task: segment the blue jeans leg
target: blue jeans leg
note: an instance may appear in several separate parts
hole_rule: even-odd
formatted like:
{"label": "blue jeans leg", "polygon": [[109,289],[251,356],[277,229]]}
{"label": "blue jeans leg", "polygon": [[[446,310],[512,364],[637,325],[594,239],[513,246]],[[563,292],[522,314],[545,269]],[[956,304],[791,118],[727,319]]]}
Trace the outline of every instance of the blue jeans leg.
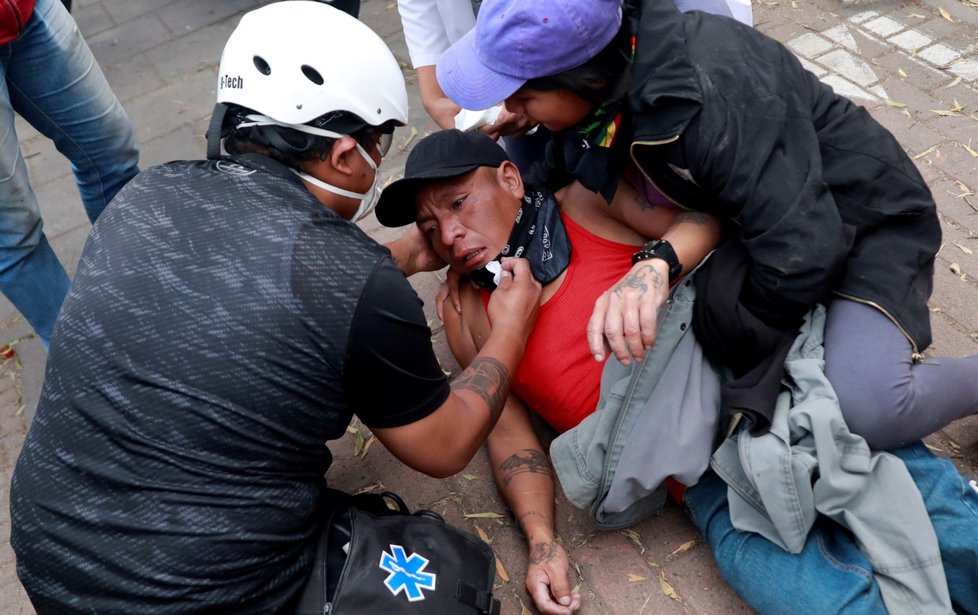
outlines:
{"label": "blue jeans leg", "polygon": [[68,277],[44,237],[40,213],[14,129],[14,112],[20,114],[40,132],[53,140],[58,150],[71,160],[87,215],[93,222],[118,190],[138,172],[136,146],[129,119],[112,92],[73,20],[58,0],[39,0],[30,20],[18,39],[0,47],[0,244],[0,288],[34,328],[46,347],[54,326],[55,318],[68,289]]}
{"label": "blue jeans leg", "polygon": [[76,25],[59,0],[38,0],[34,14],[21,36],[12,43],[13,53],[7,75],[13,108],[43,134],[54,141],[57,148],[71,163],[87,214],[92,223],[120,189],[138,173],[138,151],[130,120],[115,95]]}
{"label": "blue jeans leg", "polygon": [[949,460],[933,455],[922,443],[912,445],[889,451],[903,460],[922,495],[937,536],[952,602],[955,609],[958,613],[978,614],[978,494]]}
{"label": "blue jeans leg", "polygon": [[[24,316],[37,333],[43,344],[47,347],[58,312],[69,287],[69,279],[43,234],[43,225],[35,195],[29,184],[28,173],[19,145],[14,126],[14,113],[9,103],[6,80],[0,80],[0,290]],[[1,62],[0,67],[5,67],[6,62]],[[0,48],[0,54],[7,50]]]}
{"label": "blue jeans leg", "polygon": [[883,615],[887,613],[869,563],[859,551],[849,534],[829,520],[819,520],[814,526],[802,551],[793,555],[759,535],[737,531],[731,524],[725,482],[709,471],[698,484],[686,490],[684,500],[686,512],[707,541],[724,578],[737,594],[759,613],[766,615],[795,615],[801,612],[822,615],[841,613],[848,615]]}

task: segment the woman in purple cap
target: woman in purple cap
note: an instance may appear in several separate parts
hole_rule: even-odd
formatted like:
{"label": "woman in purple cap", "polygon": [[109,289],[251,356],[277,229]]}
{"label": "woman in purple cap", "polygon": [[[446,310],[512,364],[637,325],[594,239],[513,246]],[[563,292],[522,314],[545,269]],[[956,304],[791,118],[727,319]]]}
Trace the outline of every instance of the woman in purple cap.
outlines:
{"label": "woman in purple cap", "polygon": [[[978,356],[922,360],[931,338],[928,306],[941,232],[930,190],[895,138],[865,111],[823,84],[778,42],[733,20],[702,13],[679,13],[670,1],[642,0],[621,7],[620,0],[543,0],[531,3],[485,0],[474,30],[443,54],[436,71],[444,91],[461,105],[478,107],[501,100],[556,132],[540,176],[552,189],[576,179],[611,202],[620,177],[631,183],[655,206],[701,209],[729,221],[734,250],[746,253],[742,285],[736,293],[736,311],[756,327],[766,328],[773,343],[747,362],[735,355],[745,347],[734,337],[737,327],[717,327],[713,336],[697,331],[712,357],[738,367],[740,377],[779,351],[780,332],[791,338],[801,317],[817,302],[828,306],[825,367],[850,427],[876,447],[888,448],[914,441],[978,410]],[[618,284],[598,301],[588,327],[590,351],[599,361],[609,350],[626,363],[654,344],[656,312],[666,295]],[[660,278],[666,279],[677,263],[667,241],[649,247]]]}
{"label": "woman in purple cap", "polygon": [[[810,73],[779,43],[734,21],[700,13],[680,14],[668,1],[642,0],[621,7],[619,0],[541,0],[531,3],[485,0],[474,30],[443,54],[436,71],[443,90],[460,105],[478,107],[504,100],[511,111],[524,113],[555,132],[546,165],[536,170],[552,189],[576,180],[611,202],[620,178],[630,183],[654,206],[702,209],[730,222],[731,243],[723,248],[743,258],[738,283],[707,273],[732,259],[711,258],[696,280],[722,279],[709,290],[731,289],[733,326],[693,326],[707,353],[748,378],[786,349],[782,341],[793,337],[801,317],[816,303],[826,304],[825,369],[850,428],[877,448],[894,448],[920,439],[956,419],[978,411],[978,356],[923,360],[922,351],[932,342],[927,301],[932,291],[935,256],[942,240],[934,201],[926,184],[895,138],[860,107],[839,96]],[[660,240],[638,251],[643,259],[622,279],[647,283],[617,284],[598,301],[588,327],[589,351],[600,361],[610,351],[625,364],[654,344],[657,308],[666,300],[663,281],[680,265],[669,243]],[[770,403],[761,399],[752,431],[763,431]],[[751,327],[765,330],[766,345],[749,342]],[[735,354],[750,353],[751,362]]]}

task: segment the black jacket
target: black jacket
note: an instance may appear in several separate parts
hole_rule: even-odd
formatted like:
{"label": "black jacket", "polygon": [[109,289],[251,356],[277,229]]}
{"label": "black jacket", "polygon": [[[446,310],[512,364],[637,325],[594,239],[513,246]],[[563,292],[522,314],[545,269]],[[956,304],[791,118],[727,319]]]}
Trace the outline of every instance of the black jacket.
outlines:
{"label": "black jacket", "polygon": [[926,302],[932,290],[934,258],[942,237],[931,193],[914,165],[891,134],[870,117],[866,110],[839,96],[810,73],[781,44],[733,20],[700,13],[680,14],[667,2],[648,0],[642,3],[629,103],[634,112],[633,159],[658,187],[680,203],[703,208],[736,222],[752,262],[743,293],[743,302],[760,316],[771,311],[799,313],[829,290],[879,307],[902,329],[918,352],[932,341]]}
{"label": "black jacket", "polygon": [[[643,0],[637,14],[637,46],[627,103],[632,140],[624,140],[632,160],[660,190],[682,207],[707,211],[734,223],[752,262],[740,297],[744,305],[762,319],[779,322],[801,315],[815,302],[824,301],[830,291],[879,308],[905,333],[918,353],[931,343],[927,302],[932,289],[934,259],[942,237],[932,196],[920,174],[893,136],[865,111],[823,84],[778,42],[734,20],[702,13],[679,13],[668,0]],[[575,161],[565,160],[575,147],[551,148],[564,156],[563,169],[581,168]]]}

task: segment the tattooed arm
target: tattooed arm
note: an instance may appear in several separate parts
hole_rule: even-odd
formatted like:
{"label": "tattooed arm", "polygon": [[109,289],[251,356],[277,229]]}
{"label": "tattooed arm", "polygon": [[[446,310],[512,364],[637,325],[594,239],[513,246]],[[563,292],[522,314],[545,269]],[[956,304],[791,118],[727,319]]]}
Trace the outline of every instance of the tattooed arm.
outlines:
{"label": "tattooed arm", "polygon": [[540,285],[531,275],[528,264],[522,259],[510,259],[503,262],[503,277],[490,302],[489,309],[494,325],[484,344],[463,372],[453,381],[448,398],[434,412],[415,422],[395,428],[374,428],[373,433],[396,457],[415,469],[435,477],[449,476],[462,470],[482,445],[498,419],[509,391],[509,379],[521,359],[527,338],[534,325],[539,304]]}
{"label": "tattooed arm", "polygon": [[575,612],[580,604],[580,596],[571,592],[568,557],[556,537],[554,523],[554,476],[552,468],[530,423],[525,406],[515,395],[510,395],[500,420],[489,437],[488,448],[495,481],[527,539],[529,554],[525,585],[539,612],[547,614],[567,614]]}
{"label": "tattooed arm", "polygon": [[[589,350],[597,361],[603,361],[609,351],[614,353],[618,360],[627,365],[633,357],[639,362],[655,342],[658,311],[667,299],[669,288],[668,265],[663,259],[655,258],[638,262],[623,278],[597,300],[587,330]],[[650,206],[626,184],[622,183],[612,207],[616,216],[644,237],[665,239],[673,247],[685,274],[694,269],[719,242],[721,234],[720,224],[713,216],[700,212]]]}
{"label": "tattooed arm", "polygon": [[[568,561],[564,548],[555,540],[554,515],[554,475],[550,464],[530,423],[525,406],[517,396],[509,394],[502,414],[488,438],[488,447],[493,474],[498,487],[527,538],[529,553],[526,586],[540,613],[569,614],[576,610],[581,602],[579,596],[570,592]],[[489,337],[491,329],[478,291],[466,285],[459,288],[460,310],[445,309],[444,331],[451,350],[460,365],[466,366],[475,360]],[[450,305],[451,299],[443,299]]]}

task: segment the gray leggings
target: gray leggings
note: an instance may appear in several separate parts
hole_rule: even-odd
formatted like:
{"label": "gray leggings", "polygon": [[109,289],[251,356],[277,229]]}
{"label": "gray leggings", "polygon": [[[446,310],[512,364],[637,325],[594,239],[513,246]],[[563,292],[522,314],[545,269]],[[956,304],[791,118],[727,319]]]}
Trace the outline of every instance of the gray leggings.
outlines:
{"label": "gray leggings", "polygon": [[895,325],[877,309],[851,300],[833,299],[828,308],[825,335],[825,371],[839,398],[842,411],[852,431],[862,436],[875,448],[892,448],[917,440],[942,428],[952,421],[978,412],[978,355],[960,358],[928,358],[922,363],[913,363],[911,344]]}

